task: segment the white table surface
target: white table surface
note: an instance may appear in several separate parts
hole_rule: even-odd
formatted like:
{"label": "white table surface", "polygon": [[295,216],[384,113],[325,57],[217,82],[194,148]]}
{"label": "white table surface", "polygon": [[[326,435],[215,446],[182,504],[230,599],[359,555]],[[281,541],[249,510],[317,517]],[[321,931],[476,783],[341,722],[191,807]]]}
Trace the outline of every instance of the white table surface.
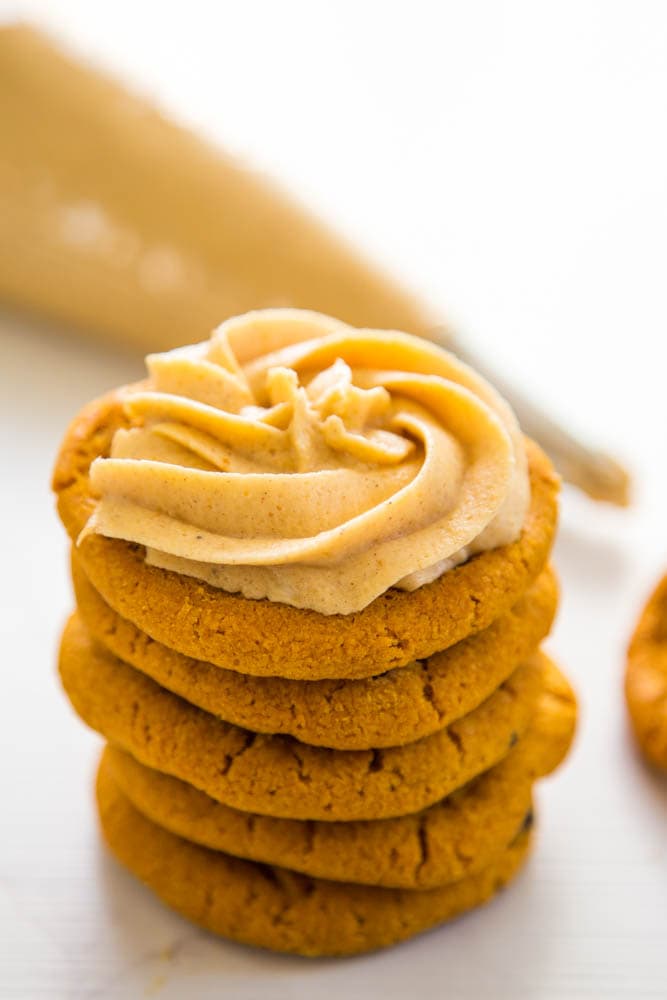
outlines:
{"label": "white table surface", "polygon": [[305,961],[266,954],[215,940],[168,912],[109,858],[97,839],[91,785],[100,740],[77,721],[58,688],[54,662],[58,631],[71,603],[64,534],[56,520],[47,486],[52,460],[65,424],[84,400],[140,371],[137,360],[7,315],[0,320],[3,566],[0,576],[3,681],[0,715],[0,999],[54,998],[233,998],[239,1000],[348,997],[549,1000],[667,997],[667,780],[643,767],[628,736],[621,692],[624,647],[642,600],[667,564],[666,386],[667,102],[667,7],[661,3],[457,4],[164,4],[155,36],[156,5],[15,3],[120,70],[231,147],[268,166],[335,222],[435,299],[495,364],[576,428],[625,457],[638,479],[635,503],[628,512],[604,508],[566,490],[556,559],[563,583],[563,606],[549,648],[569,671],[581,698],[581,726],[569,763],[539,789],[539,826],[535,854],[519,880],[488,907],[389,952],[347,961]]}

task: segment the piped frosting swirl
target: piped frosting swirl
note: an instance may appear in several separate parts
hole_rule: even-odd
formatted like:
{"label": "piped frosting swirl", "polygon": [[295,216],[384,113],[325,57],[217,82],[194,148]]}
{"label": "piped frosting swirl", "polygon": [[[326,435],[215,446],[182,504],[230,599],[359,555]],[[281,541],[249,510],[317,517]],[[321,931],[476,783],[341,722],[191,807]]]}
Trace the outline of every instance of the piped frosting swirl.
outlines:
{"label": "piped frosting swirl", "polygon": [[414,590],[476,553],[517,539],[530,498],[523,440],[511,410],[490,385],[448,353],[423,340],[399,332],[359,330],[317,313],[283,309],[250,313],[223,323],[207,342],[148,357],[148,381],[125,391],[122,402],[131,426],[115,433],[109,458],[96,459],[91,468],[91,484],[99,499],[81,537],[93,532],[145,545],[147,563],[197,578],[225,590],[332,614],[357,612],[393,585]]}

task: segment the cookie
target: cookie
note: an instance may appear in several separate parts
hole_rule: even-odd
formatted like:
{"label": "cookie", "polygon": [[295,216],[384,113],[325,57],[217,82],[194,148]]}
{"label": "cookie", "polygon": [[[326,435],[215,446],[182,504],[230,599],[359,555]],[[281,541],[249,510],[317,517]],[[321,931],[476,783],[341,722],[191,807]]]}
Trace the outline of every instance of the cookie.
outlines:
{"label": "cookie", "polygon": [[[546,564],[556,524],[558,482],[550,462],[535,444],[527,441],[532,500],[522,534],[516,542],[480,554],[412,593],[391,589],[361,611],[350,615],[326,615],[264,600],[251,600],[213,588],[195,579],[146,565],[142,546],[91,534],[77,548],[84,572],[111,608],[156,640],[184,654],[248,674],[310,680],[369,677],[432,655],[479,631],[511,608]],[[95,506],[88,479],[89,466],[97,455],[107,455],[114,431],[128,423],[121,412],[121,389],[86,406],[70,426],[59,454],[53,478],[60,516],[75,541]]]}
{"label": "cookie", "polygon": [[74,550],[71,568],[79,614],[92,636],[123,661],[140,670],[167,689],[220,718],[253,731],[290,735],[305,743],[344,750],[376,748],[401,745],[427,736],[473,710],[486,699],[535,648],[550,628],[557,603],[557,587],[552,569],[545,569],[514,608],[483,631],[430,658],[370,679],[342,681],[306,681],[248,676],[186,657],[156,642],[111,609],[87,580]]}
{"label": "cookie", "polygon": [[328,822],[279,819],[229,809],[186,783],[146,767],[124,751],[107,744],[104,760],[120,790],[145,817],[189,841],[242,858],[279,866],[327,880],[403,888],[433,888],[479,871],[498,855],[520,828],[531,808],[531,782],[515,763],[514,750],[505,760],[452,795],[424,811],[399,818],[372,821]]}
{"label": "cookie", "polygon": [[500,760],[528,727],[542,681],[543,661],[539,654],[515,671],[501,687],[476,710],[443,730],[403,747],[363,751],[340,751],[308,746],[286,736],[260,735],[224,722],[168,692],[94,643],[74,617],[66,627],[60,651],[60,671],[63,684],[77,712],[87,724],[149,766],[184,780],[229,806],[262,814],[297,819],[343,820],[384,818],[418,811],[443,797]]}
{"label": "cookie", "polygon": [[539,701],[539,724],[541,736],[542,755],[538,773],[542,775],[550,774],[562,761],[568,753],[574,737],[577,723],[578,709],[576,694],[567,678],[549,658],[543,654],[545,662],[544,666],[543,685]]}
{"label": "cookie", "polygon": [[629,646],[625,679],[625,694],[632,727],[639,746],[647,759],[659,767],[667,770],[667,576],[665,576],[654,591],[642,613]]}
{"label": "cookie", "polygon": [[282,866],[317,878],[400,888],[433,888],[481,871],[497,856],[520,828],[531,808],[532,781],[554,769],[566,754],[574,731],[576,707],[570,687],[555,666],[550,665],[530,728],[517,746],[498,764],[440,802],[419,813],[393,819],[353,822],[310,822],[270,818],[228,808],[184,782],[146,767],[118,748],[107,746],[104,762],[118,786],[136,808],[155,823],[188,840],[247,859]]}
{"label": "cookie", "polygon": [[119,790],[103,761],[97,784],[98,805],[103,835],[116,858],[173,909],[209,931],[245,944],[308,956],[355,954],[389,946],[487,901],[516,874],[529,848],[529,834],[524,831],[483,871],[446,886],[429,890],[403,890],[354,885],[314,879],[276,867],[242,860],[191,843],[163,829],[143,816]]}

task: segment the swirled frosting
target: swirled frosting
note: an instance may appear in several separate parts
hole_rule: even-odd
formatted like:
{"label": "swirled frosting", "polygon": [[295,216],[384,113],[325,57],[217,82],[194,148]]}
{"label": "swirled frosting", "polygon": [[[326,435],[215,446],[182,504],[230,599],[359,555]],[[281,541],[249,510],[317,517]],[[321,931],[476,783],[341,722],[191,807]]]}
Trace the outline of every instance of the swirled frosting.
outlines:
{"label": "swirled frosting", "polygon": [[122,402],[131,427],[115,432],[109,457],[94,461],[90,481],[99,502],[81,536],[94,532],[144,545],[148,564],[192,576],[225,590],[331,614],[356,612],[392,586],[415,590],[476,553],[513,541],[520,533],[530,496],[523,440],[511,410],[491,386],[453,356],[425,341],[400,332],[360,330],[317,313],[279,309],[250,313],[223,323],[207,342],[147,357],[149,380],[125,391]]}

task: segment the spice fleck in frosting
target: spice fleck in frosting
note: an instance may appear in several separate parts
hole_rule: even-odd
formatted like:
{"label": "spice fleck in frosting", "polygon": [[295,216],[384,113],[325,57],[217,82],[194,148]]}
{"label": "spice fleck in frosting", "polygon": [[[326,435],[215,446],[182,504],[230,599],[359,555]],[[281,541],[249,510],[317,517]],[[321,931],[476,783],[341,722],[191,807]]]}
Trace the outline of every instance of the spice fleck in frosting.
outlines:
{"label": "spice fleck in frosting", "polygon": [[149,380],[127,390],[122,402],[132,427],[115,432],[110,458],[98,458],[91,467],[91,485],[99,499],[81,537],[94,532],[144,545],[148,564],[194,577],[224,590],[330,614],[356,612],[392,586],[412,591],[475,554],[513,541],[519,536],[530,498],[523,438],[510,408],[489,384],[450,354],[421,339],[400,332],[360,330],[313,312],[279,309],[250,313],[223,323],[207,342],[147,357]]}

